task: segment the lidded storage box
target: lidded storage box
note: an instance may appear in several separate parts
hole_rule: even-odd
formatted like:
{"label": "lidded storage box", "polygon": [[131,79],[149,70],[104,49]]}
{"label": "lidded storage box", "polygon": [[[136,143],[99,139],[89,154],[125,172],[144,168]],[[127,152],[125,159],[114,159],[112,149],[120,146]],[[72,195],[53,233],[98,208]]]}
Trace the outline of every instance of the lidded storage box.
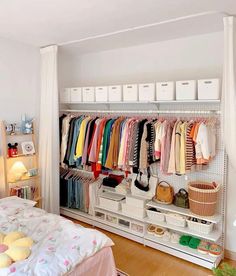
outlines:
{"label": "lidded storage box", "polygon": [[96,102],[107,102],[108,100],[108,87],[106,86],[98,86],[100,87],[96,87],[95,90],[95,96]]}
{"label": "lidded storage box", "polygon": [[175,100],[175,83],[173,82],[157,82],[156,85],[156,100],[158,101],[162,101]]}
{"label": "lidded storage box", "polygon": [[139,84],[139,101],[145,101],[143,102],[154,101],[155,99],[155,87],[154,83],[146,83],[144,84]]}
{"label": "lidded storage box", "polygon": [[203,80],[198,80],[198,99],[201,100],[216,100],[220,99],[220,80],[218,79],[201,79]]}
{"label": "lidded storage box", "polygon": [[71,99],[70,97],[70,102],[73,103],[83,102],[82,101],[82,88],[80,87],[73,87],[75,88],[71,88],[70,95]]}
{"label": "lidded storage box", "polygon": [[93,87],[84,87],[82,88],[83,102],[94,102],[95,100],[95,88]]}
{"label": "lidded storage box", "polygon": [[138,101],[138,85],[136,84],[130,84],[126,85],[123,85],[123,101]]}
{"label": "lidded storage box", "polygon": [[65,90],[61,91],[60,96],[60,102],[63,103],[70,103],[71,92],[71,88],[65,88],[63,89]]}
{"label": "lidded storage box", "polygon": [[113,85],[108,87],[108,96],[109,102],[118,102],[122,101],[122,86],[120,85]]}
{"label": "lidded storage box", "polygon": [[177,81],[176,84],[176,100],[196,100],[197,98],[197,87],[196,80],[189,80],[185,81]]}

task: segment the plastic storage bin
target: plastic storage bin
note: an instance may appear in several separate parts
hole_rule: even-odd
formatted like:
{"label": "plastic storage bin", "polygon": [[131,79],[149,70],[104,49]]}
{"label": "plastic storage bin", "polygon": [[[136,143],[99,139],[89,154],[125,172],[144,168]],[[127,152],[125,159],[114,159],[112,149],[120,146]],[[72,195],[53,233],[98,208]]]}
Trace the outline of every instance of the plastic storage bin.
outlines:
{"label": "plastic storage bin", "polygon": [[168,101],[175,100],[175,83],[173,82],[157,82],[156,85],[156,100],[159,101]]}
{"label": "plastic storage bin", "polygon": [[189,229],[193,230],[199,233],[208,234],[212,232],[213,228],[213,224],[212,222],[208,222],[204,223],[204,224],[200,222],[202,220],[199,220],[199,222],[192,221],[192,218],[190,218],[187,220],[187,224],[189,228]]}
{"label": "plastic storage bin", "polygon": [[73,103],[78,103],[82,102],[82,88],[80,87],[73,87],[75,88],[71,88],[70,93],[70,102]]}
{"label": "plastic storage bin", "polygon": [[166,214],[162,213],[154,208],[150,207],[152,208],[147,209],[147,214],[148,218],[149,218],[154,221],[159,222],[164,222],[165,220],[165,215]]}
{"label": "plastic storage bin", "polygon": [[136,84],[131,84],[127,85],[123,85],[123,101],[138,101],[138,85]]}
{"label": "plastic storage bin", "polygon": [[127,195],[126,198],[126,203],[129,205],[139,208],[144,208],[148,200],[146,199],[144,199],[140,197],[133,196]]}
{"label": "plastic storage bin", "polygon": [[71,93],[71,88],[65,88],[63,89],[65,90],[61,91],[60,96],[60,102],[63,103],[70,103],[71,99],[71,97],[70,99],[71,95],[70,91]]}
{"label": "plastic storage bin", "polygon": [[177,81],[176,84],[176,100],[196,100],[197,98],[197,88],[196,81],[194,80],[188,80],[186,81]]}
{"label": "plastic storage bin", "polygon": [[181,227],[185,227],[186,225],[186,217],[175,213],[166,213],[165,216],[167,224],[172,225],[178,226]]}
{"label": "plastic storage bin", "polygon": [[99,206],[104,208],[107,209],[115,211],[117,211],[121,209],[121,202],[119,201],[117,201],[101,197],[99,197],[99,202],[100,202]]}
{"label": "plastic storage bin", "polygon": [[95,98],[96,102],[107,102],[108,100],[108,87],[106,86],[98,86],[100,87],[96,87],[95,90]]}
{"label": "plastic storage bin", "polygon": [[95,100],[95,88],[93,87],[84,87],[83,86],[82,91],[83,102],[94,102]]}
{"label": "plastic storage bin", "polygon": [[118,102],[122,101],[122,86],[120,85],[112,85],[114,86],[109,86],[108,89],[108,98],[109,102]]}
{"label": "plastic storage bin", "polygon": [[220,99],[220,80],[218,79],[201,79],[203,80],[198,80],[198,99],[201,100],[216,100]]}
{"label": "plastic storage bin", "polygon": [[130,205],[126,203],[123,203],[121,204],[122,208],[122,213],[125,215],[138,218],[144,218],[146,215],[146,210],[142,208],[139,208],[135,206]]}
{"label": "plastic storage bin", "polygon": [[139,101],[143,102],[154,101],[155,99],[155,84],[153,83],[147,83],[143,84],[139,84]]}

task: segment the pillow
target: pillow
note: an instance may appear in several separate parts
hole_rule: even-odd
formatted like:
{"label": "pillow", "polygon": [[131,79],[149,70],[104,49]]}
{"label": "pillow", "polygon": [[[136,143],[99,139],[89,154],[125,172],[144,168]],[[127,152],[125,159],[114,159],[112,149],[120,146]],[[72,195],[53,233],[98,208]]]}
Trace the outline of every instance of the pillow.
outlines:
{"label": "pillow", "polygon": [[14,242],[10,244],[10,247],[15,246],[26,247],[30,247],[28,248],[32,247],[33,243],[34,243],[32,239],[29,237],[23,237],[25,238],[21,238],[14,241]]}
{"label": "pillow", "polygon": [[14,262],[19,261],[21,261],[27,259],[31,253],[31,251],[28,247],[12,246],[4,253],[7,254]]}
{"label": "pillow", "polygon": [[7,249],[8,251],[8,246],[4,244],[0,244],[0,253],[4,253]]}
{"label": "pillow", "polygon": [[9,246],[11,244],[15,241],[24,237],[25,237],[24,233],[20,232],[10,232],[12,233],[7,234],[4,239],[3,243]]}
{"label": "pillow", "polygon": [[4,268],[8,267],[12,264],[12,260],[7,254],[3,253],[1,254],[0,255],[0,268]]}
{"label": "pillow", "polygon": [[4,234],[0,232],[0,244],[2,244],[4,240],[5,236]]}

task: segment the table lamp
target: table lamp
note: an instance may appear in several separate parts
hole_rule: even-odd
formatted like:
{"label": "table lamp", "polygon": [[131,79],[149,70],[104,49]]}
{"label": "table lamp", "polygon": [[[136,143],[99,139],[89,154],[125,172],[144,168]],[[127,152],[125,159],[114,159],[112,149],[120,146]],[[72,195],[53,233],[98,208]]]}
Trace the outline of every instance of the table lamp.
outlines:
{"label": "table lamp", "polygon": [[23,176],[27,173],[27,170],[23,163],[24,162],[18,161],[16,161],[12,166],[9,171],[9,177],[10,181],[14,181],[13,182],[21,180]]}

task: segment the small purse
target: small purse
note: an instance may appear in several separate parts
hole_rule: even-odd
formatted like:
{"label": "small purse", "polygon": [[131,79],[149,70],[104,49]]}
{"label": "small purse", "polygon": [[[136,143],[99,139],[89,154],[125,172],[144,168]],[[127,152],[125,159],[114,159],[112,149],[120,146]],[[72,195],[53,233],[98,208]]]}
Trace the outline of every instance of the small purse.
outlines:
{"label": "small purse", "polygon": [[[159,203],[166,204],[172,204],[174,197],[174,191],[172,186],[168,183],[164,181],[162,181],[157,185],[156,189],[156,193],[154,198],[152,199],[155,201]],[[161,184],[164,183],[165,183],[165,185]]]}
{"label": "small purse", "polygon": [[188,209],[189,207],[189,201],[188,192],[184,189],[183,188],[179,190],[178,193],[175,194],[174,199],[174,205],[178,206],[179,207]]}
{"label": "small purse", "polygon": [[[137,176],[134,182],[134,185],[139,189],[143,191],[147,192],[149,191],[149,187],[150,175],[151,177],[150,173],[150,169],[148,167],[147,172],[147,178],[148,182],[147,184],[143,182],[142,182],[141,178],[143,173],[141,172],[138,173],[140,174],[137,174]],[[138,175],[140,175],[139,180],[138,179]]]}

